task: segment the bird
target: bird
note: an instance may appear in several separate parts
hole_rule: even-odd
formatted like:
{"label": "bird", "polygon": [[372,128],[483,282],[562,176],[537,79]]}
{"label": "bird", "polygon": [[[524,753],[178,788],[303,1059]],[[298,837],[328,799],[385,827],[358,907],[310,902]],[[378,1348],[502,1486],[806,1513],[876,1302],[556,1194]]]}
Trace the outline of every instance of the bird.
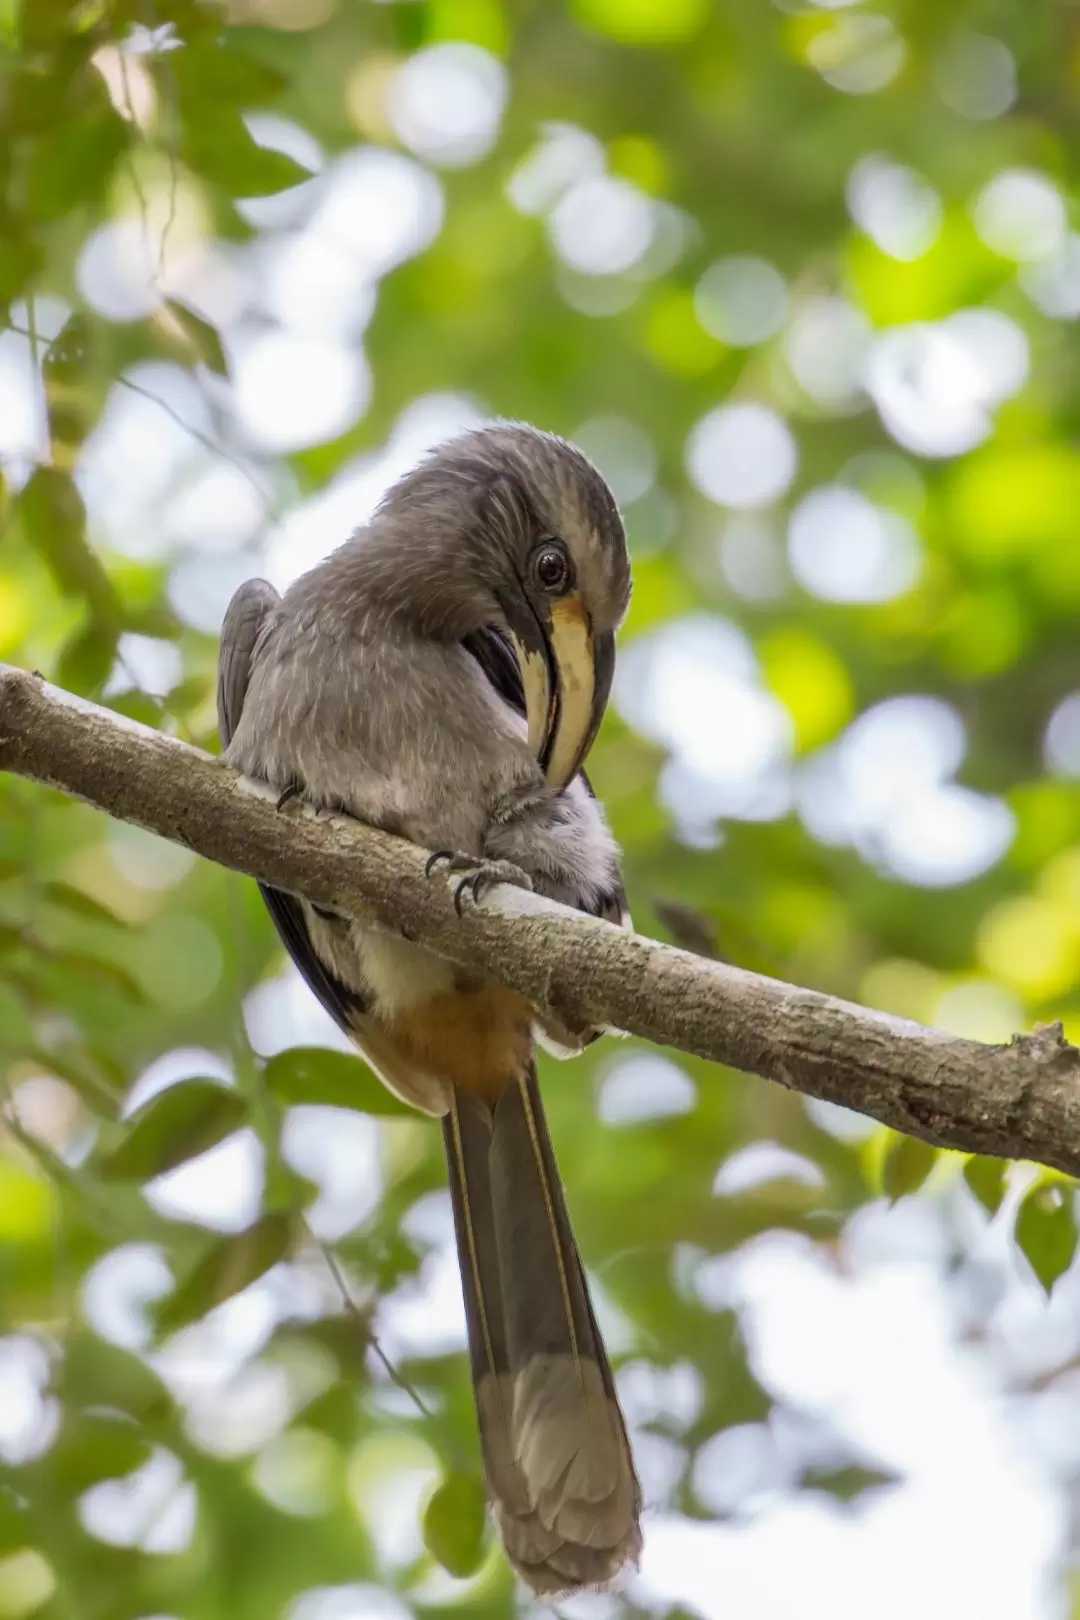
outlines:
{"label": "bird", "polygon": [[[242,584],[229,605],[221,632],[217,700],[223,755],[240,772],[320,811],[348,815],[427,849],[432,879],[442,866],[454,874],[455,904],[479,903],[491,882],[512,881],[581,910],[630,927],[617,846],[583,769],[611,693],[617,631],[628,609],[632,580],[624,525],[608,482],[582,451],[566,440],[524,423],[496,421],[436,446],[387,491],[368,522],[280,594],[264,579]],[[469,1355],[487,1492],[509,1562],[529,1589],[544,1599],[608,1587],[640,1557],[642,1497],[624,1417],[569,1218],[537,1079],[536,1045],[570,1057],[602,1032],[572,1030],[492,980],[449,963],[417,942],[382,933],[264,884],[261,891],[284,945],[306,983],[384,1084],[417,1110],[441,1120],[465,1310]]]}

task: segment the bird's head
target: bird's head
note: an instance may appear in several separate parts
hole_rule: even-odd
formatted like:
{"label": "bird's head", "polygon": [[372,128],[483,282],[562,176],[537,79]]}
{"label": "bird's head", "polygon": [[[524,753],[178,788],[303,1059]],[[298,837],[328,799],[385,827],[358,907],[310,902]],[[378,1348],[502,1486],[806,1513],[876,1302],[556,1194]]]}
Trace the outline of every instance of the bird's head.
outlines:
{"label": "bird's head", "polygon": [[609,697],[614,667],[614,636],[629,604],[631,577],[625,532],[615,499],[601,474],[577,448],[556,437],[523,425],[502,423],[467,434],[439,448],[397,488],[407,497],[416,528],[453,549],[451,559],[475,607],[477,628],[494,622],[509,635],[521,669],[531,746],[552,786],[559,792],[576,776],[596,736]]}

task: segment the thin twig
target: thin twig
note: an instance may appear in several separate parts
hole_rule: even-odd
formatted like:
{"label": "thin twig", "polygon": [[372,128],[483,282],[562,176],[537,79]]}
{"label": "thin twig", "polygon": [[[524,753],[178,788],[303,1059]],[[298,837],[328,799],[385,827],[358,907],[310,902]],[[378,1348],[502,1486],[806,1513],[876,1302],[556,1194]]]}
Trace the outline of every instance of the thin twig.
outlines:
{"label": "thin twig", "polygon": [[[241,458],[185,419],[175,408],[148,389],[125,375],[121,375],[112,379],[115,384],[154,404],[166,414],[186,433],[204,449],[230,463],[245,479],[260,499],[264,517],[269,526],[276,529],[280,527],[280,521],[262,485]],[[36,355],[37,333],[31,328],[25,328],[9,320],[5,329],[30,340],[32,352]],[[42,359],[48,360],[57,339],[53,339],[46,348]]]}
{"label": "thin twig", "polygon": [[[161,141],[168,159],[169,175],[169,192],[166,219],[159,237],[157,276],[159,281],[164,279],[167,243],[178,214],[179,164],[177,133],[179,125],[179,98],[176,78],[172,68],[170,51],[167,47],[155,52],[161,67],[161,79],[168,82],[170,89],[168,112],[168,136]],[[146,0],[146,10],[149,17],[151,34],[156,35],[161,26],[153,0]]]}
{"label": "thin twig", "polygon": [[[151,258],[152,236],[147,197],[138,173],[133,142],[129,142],[126,151],[126,164],[133,189],[137,200],[148,262]],[[130,80],[127,57],[123,42],[118,39],[116,46],[123,97],[129,122],[135,130],[138,126]],[[148,278],[148,286],[159,292],[160,260],[159,270],[151,268]]]}
{"label": "thin twig", "polygon": [[274,528],[279,527],[279,521],[264,490],[250,470],[239,457],[185,420],[175,408],[141,385],[126,376],[115,378],[117,385],[123,387],[156,405],[205,449],[229,462],[246,480],[259,496],[267,523]]}
{"label": "thin twig", "polygon": [[425,1402],[411,1382],[396,1368],[382,1347],[376,1335],[354,1299],[346,1277],[337,1257],[329,1246],[316,1236],[305,1218],[304,1223],[309,1236],[322,1255],[340,1292],[347,1312],[361,1330],[369,1347],[385,1370],[391,1381],[411,1399],[424,1417],[433,1422],[437,1422],[437,1415]]}

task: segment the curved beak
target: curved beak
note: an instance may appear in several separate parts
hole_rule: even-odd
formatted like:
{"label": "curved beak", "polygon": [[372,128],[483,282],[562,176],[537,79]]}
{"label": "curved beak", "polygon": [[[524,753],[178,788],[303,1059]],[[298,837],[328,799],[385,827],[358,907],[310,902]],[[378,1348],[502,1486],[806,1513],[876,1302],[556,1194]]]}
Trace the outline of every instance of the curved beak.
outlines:
{"label": "curved beak", "polygon": [[580,602],[571,597],[552,603],[547,624],[533,618],[522,637],[514,626],[511,632],[522,675],[525,694],[530,750],[534,752],[550,785],[560,793],[579,772],[600,727],[609,696],[614,671],[615,645],[612,633],[595,634]]}

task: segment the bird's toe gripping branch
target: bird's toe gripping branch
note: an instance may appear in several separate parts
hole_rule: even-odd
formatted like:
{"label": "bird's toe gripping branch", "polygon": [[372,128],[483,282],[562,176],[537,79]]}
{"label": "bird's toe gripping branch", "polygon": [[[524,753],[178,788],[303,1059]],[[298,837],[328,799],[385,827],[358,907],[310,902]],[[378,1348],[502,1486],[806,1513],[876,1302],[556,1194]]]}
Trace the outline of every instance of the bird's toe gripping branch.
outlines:
{"label": "bird's toe gripping branch", "polygon": [[531,890],[533,883],[525,871],[511,862],[498,860],[486,861],[458,852],[444,850],[433,853],[425,863],[425,874],[430,878],[440,866],[445,866],[448,874],[465,873],[453,889],[456,914],[461,915],[465,896],[470,893],[475,903],[479,903],[486,891],[496,884],[507,883],[517,887]]}

